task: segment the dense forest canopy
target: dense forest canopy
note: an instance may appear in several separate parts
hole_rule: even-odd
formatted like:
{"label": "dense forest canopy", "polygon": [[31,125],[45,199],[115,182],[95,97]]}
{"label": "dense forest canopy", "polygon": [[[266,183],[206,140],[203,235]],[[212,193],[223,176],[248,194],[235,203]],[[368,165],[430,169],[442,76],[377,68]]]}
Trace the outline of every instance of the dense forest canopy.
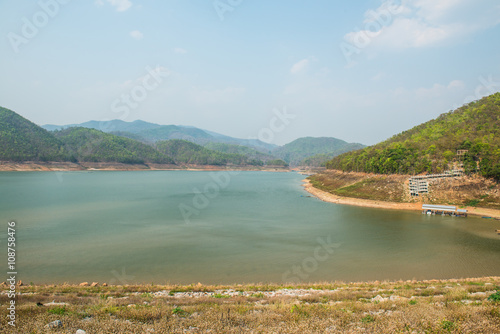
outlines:
{"label": "dense forest canopy", "polygon": [[204,147],[185,140],[175,140],[161,141],[156,143],[157,149],[161,152],[172,158],[176,163],[205,165],[253,165],[260,166],[264,164],[261,160],[251,159],[244,155],[236,153],[224,153],[208,149]]}
{"label": "dense forest canopy", "polygon": [[19,162],[26,161],[67,161],[72,159],[65,149],[62,142],[55,138],[52,134],[14,112],[8,109],[0,107],[0,160],[7,161],[15,161]]}
{"label": "dense forest canopy", "polygon": [[64,143],[65,147],[78,161],[85,162],[107,162],[134,163],[138,164],[149,163],[171,164],[175,163],[171,158],[159,152],[151,146],[132,139],[118,136],[89,128],[76,127],[53,132],[60,141]]}
{"label": "dense forest canopy", "polygon": [[[330,137],[303,137],[295,140],[287,144],[272,151],[272,154],[281,159],[294,166],[301,165],[304,161],[306,159],[313,156],[322,154],[329,158],[319,162],[318,165],[325,163],[328,160],[342,153],[362,148],[364,147],[364,145],[355,143],[348,143],[342,140]],[[308,165],[313,165],[318,161],[315,159],[307,162]]]}
{"label": "dense forest canopy", "polygon": [[223,153],[240,154],[244,155],[251,159],[266,161],[268,160],[275,159],[272,155],[261,152],[255,149],[250,147],[232,144],[222,143],[210,142],[203,145],[206,148]]}
{"label": "dense forest canopy", "polygon": [[[500,180],[500,93],[496,93],[441,115],[437,118],[396,135],[389,139],[376,145],[337,156],[327,163],[327,168],[348,171],[357,171],[387,174],[397,173],[406,174],[437,173],[448,170],[459,164],[463,164],[464,172],[469,173],[479,171],[483,176]],[[463,155],[457,155],[457,150],[467,150]]]}

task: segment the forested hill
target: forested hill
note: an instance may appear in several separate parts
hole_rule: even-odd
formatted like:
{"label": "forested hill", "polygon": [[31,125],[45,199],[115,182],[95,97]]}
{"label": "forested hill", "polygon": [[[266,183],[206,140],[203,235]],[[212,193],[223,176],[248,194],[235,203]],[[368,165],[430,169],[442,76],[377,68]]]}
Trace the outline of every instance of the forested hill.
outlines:
{"label": "forested hill", "polygon": [[[396,135],[385,141],[370,147],[337,156],[327,163],[327,168],[348,171],[361,171],[385,174],[400,173],[408,174],[437,173],[453,168],[454,163],[463,163],[465,172],[470,173],[475,172],[479,164],[479,172],[484,176],[500,180],[500,92],[460,107],[456,110],[441,115],[437,118]],[[468,150],[463,156],[457,156],[457,150]]]}
{"label": "forested hill", "polygon": [[[304,159],[306,159],[316,155],[319,160],[323,158],[322,162],[325,162],[329,159],[342,153],[365,147],[364,145],[355,143],[348,143],[342,140],[330,137],[321,137],[317,138],[311,137],[298,138],[292,142],[285,145],[274,150],[272,154],[282,159],[292,165],[301,165]],[[312,163],[314,159],[311,159],[311,165]]]}
{"label": "forested hill", "polygon": [[49,132],[26,119],[14,112],[8,109],[0,107],[0,160],[7,161],[66,161],[70,159],[61,142],[57,139]]}
{"label": "forested hill", "polygon": [[244,155],[235,153],[224,153],[208,149],[201,146],[185,140],[178,140],[174,139],[172,140],[156,142],[156,146],[158,151],[172,158],[176,163],[181,164],[212,165],[256,165],[260,166],[264,163],[261,161],[256,159],[252,159]]}
{"label": "forested hill", "polygon": [[114,135],[90,128],[75,127],[53,132],[54,134],[64,145],[67,151],[71,153],[79,162],[115,162],[133,164],[153,163],[166,164],[174,164],[174,161],[169,157],[159,152],[153,147],[135,140]]}

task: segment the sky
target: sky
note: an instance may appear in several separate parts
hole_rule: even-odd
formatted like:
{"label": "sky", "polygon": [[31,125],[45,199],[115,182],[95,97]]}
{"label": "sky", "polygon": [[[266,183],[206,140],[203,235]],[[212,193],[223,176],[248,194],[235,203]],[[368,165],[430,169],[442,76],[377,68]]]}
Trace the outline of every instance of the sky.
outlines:
{"label": "sky", "polygon": [[126,121],[142,120],[155,123],[193,126],[240,138],[258,138],[281,146],[299,137],[335,137],[343,140],[371,145],[479,98],[500,91],[500,3],[496,0],[361,0],[355,1],[305,0],[86,0],[50,0],[28,1],[1,0],[0,7],[0,104],[39,124],[71,124],[94,120],[120,119]]}

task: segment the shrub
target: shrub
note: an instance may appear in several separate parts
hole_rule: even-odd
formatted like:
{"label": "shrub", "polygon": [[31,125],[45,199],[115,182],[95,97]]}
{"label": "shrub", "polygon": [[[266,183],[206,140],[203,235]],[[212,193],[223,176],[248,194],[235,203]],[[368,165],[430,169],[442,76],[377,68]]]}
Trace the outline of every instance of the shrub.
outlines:
{"label": "shrub", "polygon": [[500,290],[497,291],[497,292],[489,296],[488,299],[489,301],[497,303],[500,302]]}

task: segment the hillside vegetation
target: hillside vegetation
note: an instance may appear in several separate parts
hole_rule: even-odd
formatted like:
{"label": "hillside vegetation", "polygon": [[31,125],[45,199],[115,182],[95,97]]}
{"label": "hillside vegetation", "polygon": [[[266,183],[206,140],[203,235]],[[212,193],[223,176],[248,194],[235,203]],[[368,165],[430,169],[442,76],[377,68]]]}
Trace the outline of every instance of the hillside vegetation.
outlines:
{"label": "hillside vegetation", "polygon": [[235,153],[224,153],[208,149],[204,147],[185,140],[174,140],[162,141],[156,143],[157,149],[162,153],[172,158],[177,163],[186,164],[209,165],[225,165],[229,164],[236,165],[249,165],[260,166],[264,164],[261,160],[250,159],[244,155]]}
{"label": "hillside vegetation", "polygon": [[241,154],[251,159],[266,161],[276,158],[271,155],[261,152],[253,148],[245,146],[231,144],[211,142],[204,145],[203,146],[208,149],[224,153],[237,154]]}
{"label": "hillside vegetation", "polygon": [[0,161],[9,162],[57,162],[88,163],[157,164],[222,165],[287,167],[303,164],[310,166],[319,166],[324,164],[326,160],[342,152],[362,147],[360,144],[350,144],[334,138],[301,138],[276,150],[276,145],[263,142],[257,139],[239,139],[189,126],[161,125],[142,121],[126,122],[121,120],[103,121],[91,121],[75,125],[47,125],[43,128],[25,119],[11,110],[0,108]]}
{"label": "hillside vegetation", "polygon": [[5,108],[0,107],[0,160],[5,161],[69,161],[73,160],[64,148],[62,143],[49,132],[10,110]]}
{"label": "hillside vegetation", "polygon": [[129,138],[122,137],[89,128],[76,127],[53,132],[54,134],[64,145],[67,150],[80,162],[116,162],[132,164],[154,163],[165,164],[174,164],[173,159],[159,152],[155,149],[148,145]]}
{"label": "hillside vegetation", "polygon": [[324,163],[329,159],[342,153],[362,148],[364,147],[364,145],[353,143],[348,143],[339,139],[328,137],[312,138],[314,137],[304,137],[293,141],[283,146],[273,150],[272,154],[293,166],[301,165],[304,160],[313,156],[317,156],[314,158],[305,162],[306,165],[315,166],[319,166]]}
{"label": "hillside vegetation", "polygon": [[235,138],[210,131],[205,130],[190,126],[165,125],[161,125],[138,120],[132,122],[128,122],[120,120],[98,121],[94,120],[78,124],[60,125],[55,125],[49,124],[41,126],[50,131],[65,129],[71,127],[80,127],[96,129],[108,133],[114,133],[126,137],[149,143],[173,139],[183,139],[200,145],[204,145],[208,143],[223,143],[250,147],[260,151],[267,152],[275,148],[276,145],[263,142],[257,139],[245,139]]}
{"label": "hillside vegetation", "polygon": [[[500,181],[500,92],[478,100],[455,110],[441,115],[437,118],[396,135],[389,139],[376,145],[337,156],[327,163],[327,168],[348,171],[370,172],[382,174],[389,174],[398,173],[405,174],[438,173],[453,168],[454,164],[463,163],[464,171],[468,174],[475,172],[479,166],[480,175]],[[457,150],[469,150],[462,156],[457,156]]]}

